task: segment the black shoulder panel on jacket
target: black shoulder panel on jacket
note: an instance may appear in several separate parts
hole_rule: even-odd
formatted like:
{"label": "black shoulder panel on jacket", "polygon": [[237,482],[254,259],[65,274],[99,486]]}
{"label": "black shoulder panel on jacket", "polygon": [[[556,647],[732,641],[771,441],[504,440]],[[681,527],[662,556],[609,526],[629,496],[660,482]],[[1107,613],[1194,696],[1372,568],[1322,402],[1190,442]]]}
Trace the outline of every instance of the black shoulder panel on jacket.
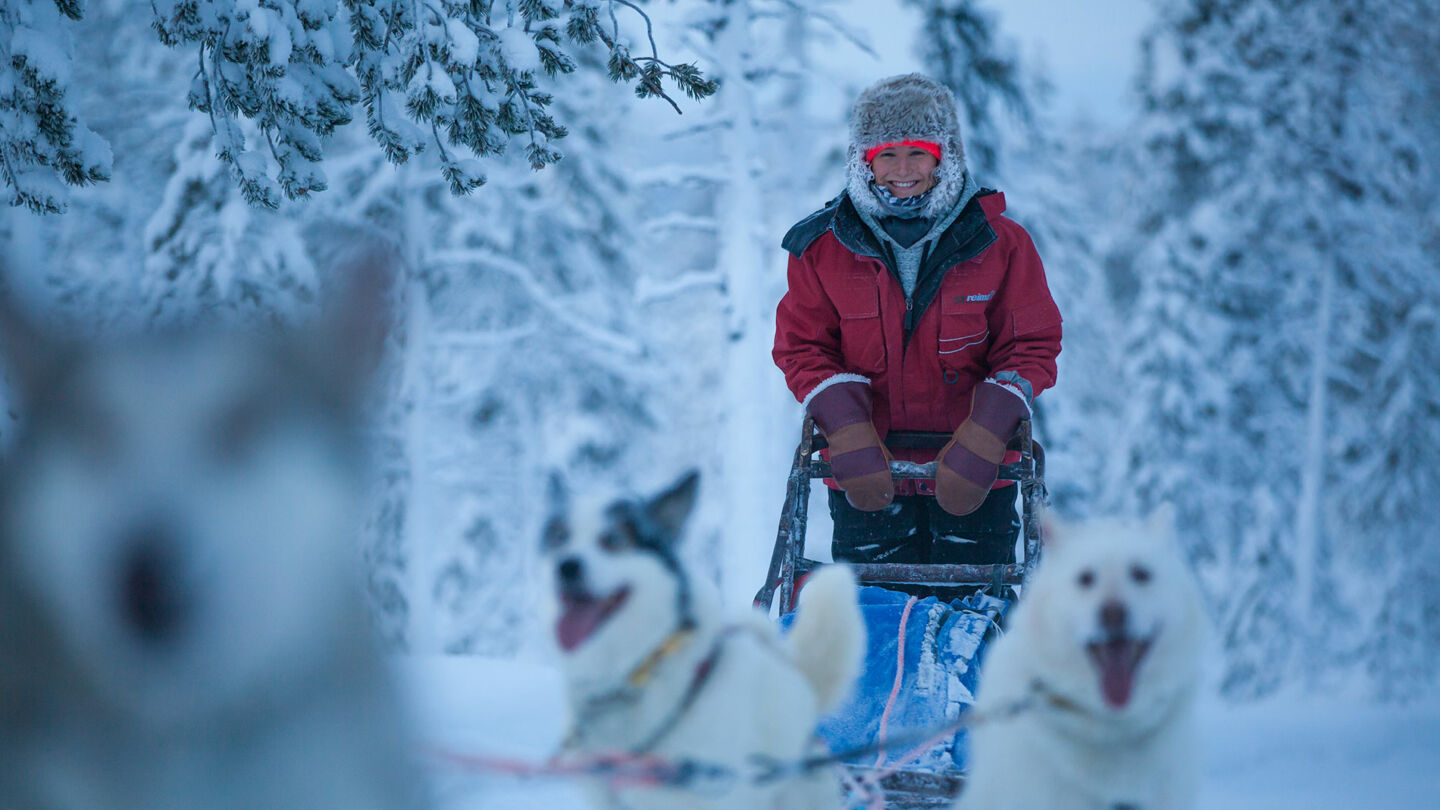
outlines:
{"label": "black shoulder panel on jacket", "polygon": [[843,195],[828,202],[823,208],[801,220],[788,231],[782,241],[782,247],[794,256],[800,256],[810,245],[830,228]]}

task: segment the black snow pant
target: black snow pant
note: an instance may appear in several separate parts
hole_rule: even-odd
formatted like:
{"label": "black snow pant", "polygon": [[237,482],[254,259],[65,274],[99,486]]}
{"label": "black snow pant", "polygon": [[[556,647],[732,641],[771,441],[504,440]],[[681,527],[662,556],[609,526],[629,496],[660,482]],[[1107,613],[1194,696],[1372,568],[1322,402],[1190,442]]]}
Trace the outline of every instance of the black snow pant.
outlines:
{"label": "black snow pant", "polygon": [[976,511],[961,517],[951,515],[940,508],[932,495],[897,496],[890,506],[874,512],[863,512],[849,505],[843,492],[831,489],[829,493],[829,509],[834,522],[832,554],[836,562],[935,564],[991,564],[1016,562],[1015,548],[1020,528],[1017,500],[1020,488],[1014,485],[992,490]]}

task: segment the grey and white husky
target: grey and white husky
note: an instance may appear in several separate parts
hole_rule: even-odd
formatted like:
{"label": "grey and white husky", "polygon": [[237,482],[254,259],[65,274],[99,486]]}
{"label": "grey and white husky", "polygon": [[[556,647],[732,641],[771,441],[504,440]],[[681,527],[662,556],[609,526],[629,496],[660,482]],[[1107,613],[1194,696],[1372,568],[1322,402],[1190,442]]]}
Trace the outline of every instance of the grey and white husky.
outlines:
{"label": "grey and white husky", "polygon": [[[790,633],[785,637],[758,611],[727,623],[712,593],[686,575],[675,548],[696,495],[697,479],[693,473],[653,498],[605,500],[592,497],[571,505],[552,481],[552,515],[543,538],[554,595],[554,633],[561,655],[574,721],[567,754],[651,755],[673,762],[689,760],[722,767],[743,778],[756,755],[792,762],[811,752],[817,719],[847,695],[859,670],[865,635],[853,577],[843,566],[827,567],[811,577],[803,590],[800,611]],[[718,793],[660,786],[613,789],[598,782],[594,791],[598,806],[636,810],[833,810],[841,805],[838,780],[825,770],[802,778],[762,785],[739,782]]]}
{"label": "grey and white husky", "polygon": [[23,411],[0,474],[0,782],[0,806],[8,808],[128,810],[298,808],[381,810],[412,806],[417,793],[385,667],[372,642],[359,588],[357,538],[363,477],[351,416],[363,379],[348,327],[369,319],[365,306],[379,295],[354,294],[315,329],[286,336],[234,333],[116,338],[108,341],[66,339],[39,327],[7,300],[0,308],[0,356]]}

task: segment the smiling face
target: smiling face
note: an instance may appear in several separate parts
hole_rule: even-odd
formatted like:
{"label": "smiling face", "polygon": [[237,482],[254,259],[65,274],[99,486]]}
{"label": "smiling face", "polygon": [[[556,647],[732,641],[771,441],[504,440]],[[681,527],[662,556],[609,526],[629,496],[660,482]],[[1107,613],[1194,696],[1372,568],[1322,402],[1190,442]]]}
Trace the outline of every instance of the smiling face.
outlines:
{"label": "smiling face", "polygon": [[884,148],[874,156],[870,165],[876,184],[886,188],[894,197],[903,198],[915,196],[930,190],[936,185],[935,171],[939,162],[931,153],[919,147],[897,145]]}

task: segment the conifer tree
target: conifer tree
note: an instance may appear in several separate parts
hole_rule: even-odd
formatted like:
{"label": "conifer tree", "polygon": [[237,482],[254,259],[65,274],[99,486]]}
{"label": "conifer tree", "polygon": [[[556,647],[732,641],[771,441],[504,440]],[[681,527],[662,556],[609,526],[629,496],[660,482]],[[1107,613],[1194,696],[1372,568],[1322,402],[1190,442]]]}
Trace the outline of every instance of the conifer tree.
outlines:
{"label": "conifer tree", "polygon": [[173,166],[159,204],[145,226],[145,271],[140,280],[140,294],[146,308],[146,323],[170,326],[225,317],[243,321],[286,322],[311,312],[320,292],[318,279],[301,237],[304,221],[297,211],[276,212],[251,206],[236,192],[207,120],[191,118],[175,150]]}
{"label": "conifer tree", "polygon": [[[439,170],[453,193],[466,194],[486,181],[478,159],[519,149],[526,164],[538,170],[562,157],[558,144],[571,124],[553,114],[554,89],[572,80],[579,69],[631,86],[638,98],[658,97],[676,106],[672,92],[700,100],[719,87],[691,64],[665,62],[650,35],[642,46],[632,43],[629,24],[637,20],[648,33],[652,21],[639,4],[625,0],[432,0],[154,0],[152,23],[162,42],[193,53],[188,104],[208,117],[218,153],[248,203],[275,210],[283,199],[302,199],[329,186],[323,166],[327,141],[363,107],[368,130],[387,158],[399,164],[425,149],[438,155]],[[83,185],[108,179],[111,159],[108,145],[82,124],[67,97],[70,81],[70,42],[65,20],[81,17],[79,0],[18,0],[0,7],[0,98],[7,112],[0,138],[0,167],[13,202],[46,212],[64,211],[67,185]],[[599,49],[605,59],[580,60],[580,53]]]}
{"label": "conifer tree", "polygon": [[112,159],[108,144],[87,127],[74,106],[70,88],[72,49],[69,22],[82,18],[83,4],[80,0],[15,0],[0,5],[0,166],[12,205],[23,205],[36,212],[59,213],[67,209],[69,197],[66,185],[82,186],[110,179]]}
{"label": "conifer tree", "polygon": [[[617,11],[633,12],[650,22],[636,4],[614,0],[523,0],[516,2],[474,1],[346,0],[343,12],[337,0],[155,0],[156,29],[167,44],[195,47],[198,64],[190,93],[190,105],[210,116],[220,151],[249,203],[275,208],[282,197],[296,199],[328,186],[322,167],[324,140],[352,118],[354,105],[363,103],[369,131],[391,162],[401,163],[426,148],[439,155],[440,171],[454,194],[466,194],[486,181],[477,158],[505,152],[513,138],[523,140],[525,161],[538,170],[561,157],[555,144],[567,131],[550,110],[554,95],[541,87],[563,81],[580,66],[572,50],[598,43],[609,52],[605,70],[613,81],[633,83],[637,96],[670,99],[667,83],[695,99],[717,90],[693,65],[665,63],[653,46],[635,53],[618,30]],[[259,133],[247,138],[238,121],[252,120]]]}
{"label": "conifer tree", "polygon": [[1118,360],[1112,339],[1113,307],[1098,254],[1098,245],[1116,226],[1116,201],[1109,172],[1117,152],[1106,145],[1107,133],[1085,131],[1077,122],[1059,122],[1050,106],[1047,78],[1018,58],[1011,43],[1000,34],[998,17],[978,0],[905,0],[923,12],[917,40],[924,70],[952,88],[960,108],[968,168],[980,185],[1006,192],[1007,215],[1019,221],[1031,235],[1047,267],[1050,289],[1065,318],[1065,349],[1059,359],[1058,388],[1037,400],[1034,428],[1057,467],[1071,472],[1050,482],[1055,503],[1072,515],[1093,509],[1103,493],[1108,454],[1096,451],[1094,436],[1113,435],[1117,415],[1113,399]]}
{"label": "conifer tree", "polygon": [[977,0],[905,0],[922,12],[922,19],[917,44],[926,71],[951,88],[960,104],[966,149],[986,170],[999,171],[1004,129],[999,124],[1007,119],[1033,128],[1036,112],[1024,70],[1012,46],[999,35],[997,17]]}
{"label": "conifer tree", "polygon": [[[815,54],[826,48],[869,50],[863,36],[846,25],[829,0],[698,0],[685,20],[684,39],[724,84],[724,92],[701,110],[696,121],[675,121],[670,136],[688,153],[708,155],[705,161],[681,159],[646,172],[643,193],[679,201],[673,208],[645,211],[650,253],[679,256],[687,271],[677,280],[670,266],[650,268],[655,313],[662,314],[687,306],[702,314],[660,340],[685,343],[708,358],[676,369],[684,384],[658,393],[679,424],[674,427],[700,465],[709,496],[692,519],[692,533],[701,539],[687,550],[706,573],[719,580],[724,595],[738,599],[754,594],[753,560],[767,556],[784,490],[783,478],[801,416],[771,358],[775,306],[785,289],[784,251],[778,246],[786,229],[843,187],[846,128],[836,108],[817,115],[809,97],[830,79],[817,69]],[[715,384],[715,396],[699,402],[689,389]],[[738,513],[724,504],[759,503],[763,507]]]}
{"label": "conifer tree", "polygon": [[1187,536],[1222,614],[1220,629],[1229,649],[1225,685],[1239,694],[1268,691],[1296,671],[1313,680],[1365,649],[1372,668],[1388,666],[1378,643],[1421,614],[1413,588],[1395,589],[1389,569],[1408,556],[1394,539],[1436,520],[1431,502],[1407,496],[1434,479],[1431,465],[1397,463],[1431,447],[1434,374],[1417,374],[1406,358],[1433,356],[1435,330],[1426,327],[1440,290],[1424,240],[1434,202],[1434,171],[1420,149],[1427,117],[1413,77],[1426,72],[1423,61],[1395,45],[1418,8],[1359,0],[1307,3],[1198,1],[1169,3],[1146,45],[1142,131],[1155,184],[1147,188],[1133,273],[1141,282],[1129,352],[1133,390],[1128,479],[1136,482],[1139,501],[1181,500]]}
{"label": "conifer tree", "polygon": [[640,205],[615,154],[617,142],[635,130],[620,90],[594,69],[555,95],[555,113],[588,123],[570,134],[570,155],[544,172],[498,160],[489,168],[493,193],[464,199],[451,195],[431,153],[394,172],[378,154],[347,162],[336,178],[350,193],[321,199],[315,217],[374,223],[401,238],[409,272],[399,324],[389,412],[381,419],[381,482],[366,541],[372,592],[386,636],[396,647],[425,652],[511,654],[534,632],[536,544],[543,516],[539,483],[558,470],[578,487],[589,481],[626,482],[646,448],[665,359],[656,355],[638,326],[636,288],[639,271],[633,226]]}

